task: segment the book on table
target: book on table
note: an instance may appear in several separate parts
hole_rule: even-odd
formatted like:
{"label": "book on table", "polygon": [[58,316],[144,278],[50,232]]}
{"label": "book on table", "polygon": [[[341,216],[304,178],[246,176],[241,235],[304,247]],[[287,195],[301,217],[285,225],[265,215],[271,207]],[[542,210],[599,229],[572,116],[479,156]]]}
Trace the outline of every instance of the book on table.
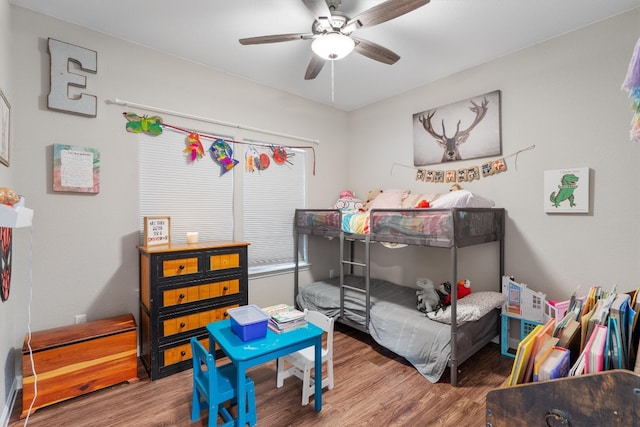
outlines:
{"label": "book on table", "polygon": [[305,326],[307,322],[305,317],[305,313],[292,306],[285,304],[279,304],[267,307],[263,309],[268,316],[269,316],[268,325],[271,329],[277,332],[281,332],[290,330]]}

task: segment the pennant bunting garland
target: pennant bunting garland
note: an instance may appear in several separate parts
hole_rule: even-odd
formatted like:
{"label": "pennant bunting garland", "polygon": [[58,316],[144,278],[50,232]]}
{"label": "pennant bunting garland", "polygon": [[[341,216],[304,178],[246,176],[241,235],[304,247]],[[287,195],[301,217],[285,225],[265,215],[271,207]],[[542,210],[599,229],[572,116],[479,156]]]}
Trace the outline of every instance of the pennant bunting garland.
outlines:
{"label": "pennant bunting garland", "polygon": [[462,182],[469,182],[501,173],[507,171],[506,159],[512,157],[516,157],[515,165],[517,171],[517,157],[521,152],[534,149],[536,145],[531,145],[508,156],[486,162],[480,165],[476,165],[458,169],[435,170],[422,168],[418,168],[397,163],[392,164],[391,174],[393,174],[393,169],[396,165],[416,170],[415,176],[415,180],[432,183],[446,183],[450,184]]}
{"label": "pennant bunting garland", "polygon": [[419,181],[439,183],[440,182],[445,183],[468,182],[480,179],[482,170],[482,177],[485,178],[492,175],[507,171],[506,163],[504,157],[496,160],[487,162],[480,166],[475,166],[454,170],[429,170],[418,168],[416,172],[416,180]]}

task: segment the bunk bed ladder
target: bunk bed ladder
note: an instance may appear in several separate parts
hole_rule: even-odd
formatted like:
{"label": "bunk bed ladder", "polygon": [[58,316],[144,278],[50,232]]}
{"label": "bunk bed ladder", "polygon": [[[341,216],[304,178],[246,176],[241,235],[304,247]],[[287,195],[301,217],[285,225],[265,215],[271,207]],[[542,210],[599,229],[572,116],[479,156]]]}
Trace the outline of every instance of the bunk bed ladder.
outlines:
{"label": "bunk bed ladder", "polygon": [[[369,333],[370,305],[370,239],[369,235],[362,236],[365,243],[365,260],[363,263],[354,261],[354,239],[347,239],[344,232],[340,232],[340,304],[339,321],[363,332]],[[345,292],[346,289],[356,292],[365,293],[365,321],[363,325],[346,318],[344,314]],[[364,289],[345,284],[345,267],[348,266],[350,274],[354,274],[354,266],[364,268]],[[345,258],[345,244],[348,240],[350,244],[349,258]]]}

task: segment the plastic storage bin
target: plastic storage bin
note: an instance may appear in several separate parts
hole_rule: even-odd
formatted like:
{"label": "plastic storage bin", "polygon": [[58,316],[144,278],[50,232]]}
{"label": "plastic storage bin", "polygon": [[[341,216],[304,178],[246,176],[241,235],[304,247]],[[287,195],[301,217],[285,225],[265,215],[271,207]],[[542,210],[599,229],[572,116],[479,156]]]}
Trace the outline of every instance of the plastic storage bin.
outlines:
{"label": "plastic storage bin", "polygon": [[228,313],[230,316],[231,327],[233,331],[241,340],[245,342],[265,337],[267,332],[267,328],[268,316],[260,308],[255,305],[247,305],[230,309],[229,308]]}

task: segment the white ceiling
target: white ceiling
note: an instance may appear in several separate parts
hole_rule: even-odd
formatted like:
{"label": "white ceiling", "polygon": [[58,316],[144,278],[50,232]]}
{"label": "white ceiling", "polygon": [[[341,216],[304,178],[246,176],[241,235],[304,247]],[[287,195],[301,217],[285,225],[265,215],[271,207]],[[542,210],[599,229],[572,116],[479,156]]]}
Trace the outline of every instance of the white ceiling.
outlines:
{"label": "white ceiling", "polygon": [[[312,54],[310,40],[300,40],[281,43],[241,46],[238,38],[287,33],[310,33],[313,19],[301,0],[9,0],[13,4],[30,9],[107,34],[201,63],[213,68],[345,110],[350,111],[423,85],[460,71],[640,6],[639,0],[436,0],[408,14],[376,26],[355,31],[354,36],[375,42],[399,54],[401,59],[393,65],[379,63],[356,53],[335,62],[333,85],[331,65],[327,64],[315,80],[304,80],[304,73]],[[343,0],[340,10],[351,17],[382,2],[371,0]],[[83,45],[79,40],[63,40],[70,43]]]}

